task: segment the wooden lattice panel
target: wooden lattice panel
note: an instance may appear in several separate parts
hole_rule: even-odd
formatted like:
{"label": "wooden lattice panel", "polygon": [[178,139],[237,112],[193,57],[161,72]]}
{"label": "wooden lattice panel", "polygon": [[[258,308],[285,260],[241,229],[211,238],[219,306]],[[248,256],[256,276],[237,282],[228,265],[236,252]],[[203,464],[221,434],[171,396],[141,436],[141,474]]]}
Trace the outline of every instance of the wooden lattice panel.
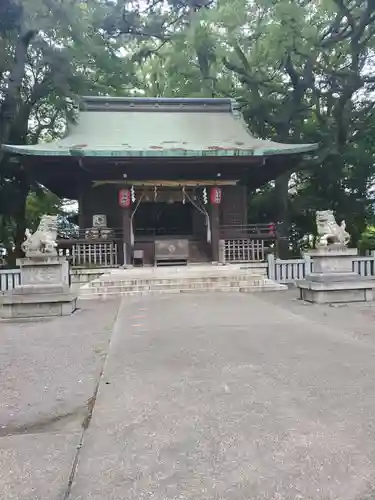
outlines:
{"label": "wooden lattice panel", "polygon": [[109,267],[117,265],[117,244],[113,242],[103,242],[101,243],[78,243],[73,246],[72,251],[72,262],[73,266],[86,266]]}
{"label": "wooden lattice panel", "polygon": [[226,239],[224,247],[225,262],[239,262],[264,261],[264,244],[263,240],[234,239]]}

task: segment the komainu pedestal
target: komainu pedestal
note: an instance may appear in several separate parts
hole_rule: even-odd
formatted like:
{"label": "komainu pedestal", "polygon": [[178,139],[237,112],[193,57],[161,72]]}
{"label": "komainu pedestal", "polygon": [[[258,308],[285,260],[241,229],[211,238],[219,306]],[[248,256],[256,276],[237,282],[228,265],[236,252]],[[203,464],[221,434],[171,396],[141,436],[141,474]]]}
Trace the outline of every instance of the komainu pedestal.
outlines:
{"label": "komainu pedestal", "polygon": [[60,257],[53,255],[46,255],[19,259],[16,263],[20,266],[21,278],[21,284],[9,292],[0,297],[1,311],[1,316],[7,319],[48,317],[69,315],[75,311],[76,307],[77,295],[73,293],[70,286],[69,271],[69,265],[65,257]]}
{"label": "komainu pedestal", "polygon": [[362,277],[353,271],[353,260],[359,252],[355,249],[347,248],[341,243],[321,247],[308,253],[313,261],[313,272],[304,279],[297,282],[297,286],[300,291],[300,298],[306,301],[316,303],[341,303],[367,301],[373,301],[375,297],[375,279],[372,277]]}

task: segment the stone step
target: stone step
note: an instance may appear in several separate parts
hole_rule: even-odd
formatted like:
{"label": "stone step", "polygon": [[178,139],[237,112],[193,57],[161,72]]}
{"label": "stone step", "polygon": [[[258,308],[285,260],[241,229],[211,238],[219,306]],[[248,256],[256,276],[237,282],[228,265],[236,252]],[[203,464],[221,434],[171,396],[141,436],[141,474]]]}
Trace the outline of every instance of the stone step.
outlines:
{"label": "stone step", "polygon": [[283,287],[270,285],[271,286],[258,287],[258,286],[239,288],[233,288],[219,287],[208,290],[202,289],[180,289],[159,290],[137,291],[129,291],[113,292],[97,293],[89,295],[79,295],[79,300],[102,299],[123,296],[164,295],[182,293],[208,293],[206,292],[215,293],[256,293],[270,291],[279,291],[284,289]]}
{"label": "stone step", "polygon": [[94,283],[92,281],[89,286],[83,286],[82,289],[87,289],[87,290],[100,288],[117,287],[132,287],[136,286],[149,288],[152,287],[185,286],[194,286],[195,283],[201,283],[209,286],[218,284],[229,285],[233,284],[254,283],[259,284],[266,279],[262,276],[249,276],[245,277],[241,276],[231,276],[224,279],[220,277],[219,278],[215,277],[211,278],[200,277],[175,279],[164,279],[142,280],[120,280],[108,281],[110,280],[102,281],[99,280]]}
{"label": "stone step", "polygon": [[235,274],[237,275],[203,276],[185,276],[149,278],[114,279],[108,277],[91,281],[88,287],[93,288],[107,286],[129,286],[136,285],[152,286],[157,284],[164,285],[175,283],[181,284],[189,283],[193,283],[197,281],[208,283],[222,283],[238,281],[238,282],[247,281],[260,280],[265,278],[265,276],[261,274]]}
{"label": "stone step", "polygon": [[139,284],[140,283],[125,286],[112,283],[110,286],[100,286],[93,288],[81,288],[80,293],[80,298],[95,298],[119,295],[127,295],[148,294],[202,292],[206,291],[215,292],[247,292],[269,290],[278,290],[287,288],[268,279],[261,278],[249,280],[218,282],[207,282],[202,280],[198,280],[182,283],[177,282],[167,283]]}
{"label": "stone step", "polygon": [[133,292],[162,291],[188,289],[195,290],[199,289],[204,290],[211,290],[216,288],[225,289],[237,289],[252,286],[259,286],[261,284],[244,282],[238,282],[223,284],[209,284],[200,282],[196,282],[189,285],[183,284],[173,283],[166,285],[154,285],[150,286],[144,285],[118,286],[99,287],[88,290],[81,290],[80,296],[100,293]]}

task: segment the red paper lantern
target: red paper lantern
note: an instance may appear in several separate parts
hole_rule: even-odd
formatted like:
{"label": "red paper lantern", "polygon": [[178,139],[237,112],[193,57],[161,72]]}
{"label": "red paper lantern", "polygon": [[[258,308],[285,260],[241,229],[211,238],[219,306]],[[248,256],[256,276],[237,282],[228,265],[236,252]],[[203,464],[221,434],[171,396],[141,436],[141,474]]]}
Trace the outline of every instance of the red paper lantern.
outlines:
{"label": "red paper lantern", "polygon": [[217,187],[212,187],[210,193],[210,200],[211,204],[218,205],[221,203],[222,195],[222,193],[221,188]]}
{"label": "red paper lantern", "polygon": [[131,194],[129,189],[121,189],[118,194],[118,198],[119,206],[123,208],[127,208],[130,207],[131,203]]}
{"label": "red paper lantern", "polygon": [[276,232],[276,225],[274,223],[270,223],[268,226],[268,234],[272,236],[275,236]]}

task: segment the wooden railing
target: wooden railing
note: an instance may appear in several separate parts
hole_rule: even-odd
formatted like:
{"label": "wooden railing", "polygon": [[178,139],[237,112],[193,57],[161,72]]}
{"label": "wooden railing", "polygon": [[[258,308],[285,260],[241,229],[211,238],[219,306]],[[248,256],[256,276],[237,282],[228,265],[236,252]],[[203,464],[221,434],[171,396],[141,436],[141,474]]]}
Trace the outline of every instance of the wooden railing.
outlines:
{"label": "wooden railing", "polygon": [[122,228],[84,228],[79,230],[69,239],[58,239],[58,251],[60,256],[66,256],[72,266],[79,267],[112,267],[118,265],[118,248],[122,241]]}
{"label": "wooden railing", "polygon": [[249,239],[242,239],[238,238],[236,239],[228,239],[220,240],[219,245],[219,249],[220,261],[223,263],[242,263],[256,261],[264,261],[265,257],[265,240]]}
{"label": "wooden railing", "polygon": [[267,248],[276,238],[277,229],[275,223],[263,223],[261,224],[250,224],[244,225],[238,224],[224,225],[220,225],[219,229],[220,241],[220,247],[219,251],[220,257],[220,261],[226,263],[235,263],[257,261],[261,261],[265,260]]}
{"label": "wooden railing", "polygon": [[[59,239],[58,244],[59,254],[67,257],[72,265],[76,267],[110,267],[118,265],[118,251],[122,244],[122,228],[87,228],[78,230],[72,239]],[[272,223],[265,223],[261,224],[235,225],[221,225],[219,229],[220,238],[223,243],[223,247],[220,252],[222,262],[239,262],[264,261],[267,247],[276,238],[276,225]],[[138,228],[135,235],[152,234],[154,238],[161,232],[160,228],[156,231],[149,228],[143,230]]]}
{"label": "wooden railing", "polygon": [[59,239],[59,243],[63,244],[69,243],[75,241],[105,241],[122,240],[122,228],[80,228],[75,231],[68,239],[63,238]]}
{"label": "wooden railing", "polygon": [[60,256],[66,256],[72,266],[81,267],[112,267],[117,265],[118,261],[118,247],[116,242],[112,241],[100,241],[96,242],[89,239],[88,241],[74,242],[69,246],[59,246],[58,252]]}
{"label": "wooden railing", "polygon": [[237,239],[235,238],[244,239],[245,238],[259,240],[275,240],[276,237],[277,227],[275,223],[270,222],[270,223],[238,225],[239,224],[227,225],[220,225],[219,232],[220,230],[220,238],[223,239]]}

